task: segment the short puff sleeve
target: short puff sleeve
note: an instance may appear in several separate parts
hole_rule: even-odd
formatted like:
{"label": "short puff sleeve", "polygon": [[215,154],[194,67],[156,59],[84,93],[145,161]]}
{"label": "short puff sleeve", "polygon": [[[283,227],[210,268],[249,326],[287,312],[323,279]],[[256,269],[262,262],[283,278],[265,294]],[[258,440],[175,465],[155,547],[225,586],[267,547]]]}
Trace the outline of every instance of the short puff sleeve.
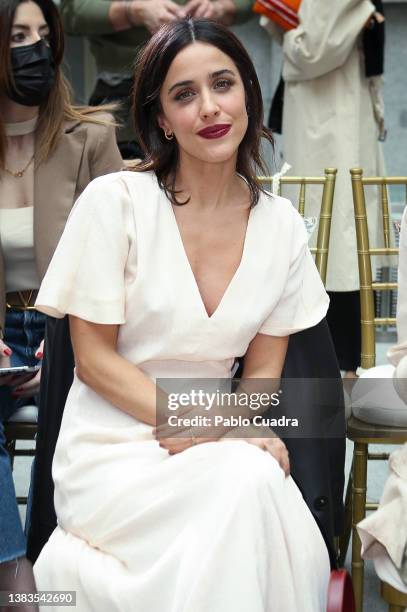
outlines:
{"label": "short puff sleeve", "polygon": [[80,196],[72,210],[61,238],[42,282],[36,302],[37,310],[54,317],[61,318],[67,313],[91,322],[103,324],[125,324],[125,279],[130,273],[135,275],[136,258],[135,251],[135,223],[132,202],[125,183],[120,177],[120,172],[98,178],[91,182]]}
{"label": "short puff sleeve", "polygon": [[326,314],[329,304],[329,299],[308,246],[308,238],[303,219],[292,205],[287,202],[290,207],[292,215],[290,259],[290,263],[284,287],[278,302],[260,328],[259,333],[275,336],[286,336],[314,326],[321,321]]}

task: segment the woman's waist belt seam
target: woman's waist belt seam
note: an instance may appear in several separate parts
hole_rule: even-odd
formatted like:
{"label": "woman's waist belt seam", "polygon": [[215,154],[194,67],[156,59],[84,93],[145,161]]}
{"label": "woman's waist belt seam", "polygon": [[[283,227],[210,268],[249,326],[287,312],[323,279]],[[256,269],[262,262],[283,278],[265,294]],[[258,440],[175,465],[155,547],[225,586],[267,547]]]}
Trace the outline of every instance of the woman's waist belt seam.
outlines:
{"label": "woman's waist belt seam", "polygon": [[24,310],[35,310],[34,305],[38,294],[38,290],[25,290],[23,291],[8,292],[6,295],[6,304],[7,308],[11,309]]}

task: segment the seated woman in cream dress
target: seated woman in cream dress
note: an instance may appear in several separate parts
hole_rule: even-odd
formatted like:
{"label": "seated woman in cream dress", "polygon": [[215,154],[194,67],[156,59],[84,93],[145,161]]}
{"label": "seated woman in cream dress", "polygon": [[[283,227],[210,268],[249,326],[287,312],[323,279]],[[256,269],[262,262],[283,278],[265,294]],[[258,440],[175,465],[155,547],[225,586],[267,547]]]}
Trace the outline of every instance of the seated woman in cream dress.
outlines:
{"label": "seated woman in cream dress", "polygon": [[261,136],[272,137],[263,127],[263,110],[258,80],[248,55],[235,36],[224,27],[209,21],[187,19],[159,29],[139,56],[135,78],[135,123],[147,159],[132,171],[121,172],[94,180],[77,202],[36,299],[38,310],[59,317],[69,313],[76,367],[75,378],[67,400],[53,464],[58,525],[33,568],[39,590],[75,590],[80,612],[205,612],[325,612],[330,567],[327,551],[320,531],[289,473],[289,460],[284,444],[267,429],[267,435],[208,437],[156,438],[156,378],[230,379],[235,358],[245,354],[244,379],[278,379],[283,366],[289,334],[316,324],[326,315],[328,299],[307,246],[307,236],[302,219],[288,200],[262,192],[255,178],[262,161],[259,152]]}

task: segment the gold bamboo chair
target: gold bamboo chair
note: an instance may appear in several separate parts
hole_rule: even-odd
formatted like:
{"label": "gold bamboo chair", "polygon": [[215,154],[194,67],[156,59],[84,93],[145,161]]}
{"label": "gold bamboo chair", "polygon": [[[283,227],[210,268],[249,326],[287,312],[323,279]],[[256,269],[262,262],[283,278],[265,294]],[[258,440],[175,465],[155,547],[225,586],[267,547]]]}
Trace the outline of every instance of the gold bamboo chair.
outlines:
{"label": "gold bamboo chair", "polygon": [[[374,291],[385,291],[397,289],[397,283],[389,282],[373,282],[371,256],[395,256],[399,250],[390,246],[390,221],[387,186],[405,184],[407,189],[407,177],[363,177],[363,171],[359,168],[353,168],[351,174],[355,217],[360,285],[361,317],[361,367],[367,369],[374,366],[376,358],[375,350],[377,326],[395,324],[395,318],[375,318]],[[354,442],[352,477],[350,481],[351,495],[347,494],[348,502],[351,501],[352,523],[352,576],[355,594],[356,612],[363,612],[364,562],[361,556],[361,543],[355,526],[366,516],[366,510],[377,510],[377,504],[366,503],[367,473],[368,460],[388,459],[388,453],[368,453],[369,444],[393,445],[407,443],[407,428],[391,427],[364,422],[351,415],[347,425],[347,437]],[[364,189],[365,185],[377,185],[380,189],[382,209],[384,241],[384,248],[370,248]],[[406,603],[406,596],[382,582],[382,593],[389,604],[389,611],[403,610]]]}
{"label": "gold bamboo chair", "polygon": [[[297,209],[303,218],[305,214],[306,196],[306,185],[322,185],[321,205],[320,209],[316,247],[309,248],[311,252],[315,257],[315,263],[325,287],[326,281],[330,235],[334,195],[337,171],[336,168],[329,167],[324,169],[324,176],[312,177],[283,176],[279,178],[279,184],[278,195],[282,195],[282,186],[287,185],[299,186],[298,204]],[[262,184],[267,186],[271,189],[273,181],[273,176],[260,176],[258,178]],[[337,536],[334,543],[337,553],[339,552],[339,536]]]}
{"label": "gold bamboo chair", "polygon": [[[316,247],[310,249],[315,256],[315,263],[324,284],[326,283],[327,266],[332,213],[337,168],[326,168],[324,172],[324,176],[314,177],[305,177],[283,176],[279,179],[279,188],[278,195],[281,195],[283,185],[299,185],[298,211],[304,217],[305,212],[306,190],[306,185],[322,185],[322,193]],[[271,186],[274,177],[266,176],[259,176],[260,183]]]}

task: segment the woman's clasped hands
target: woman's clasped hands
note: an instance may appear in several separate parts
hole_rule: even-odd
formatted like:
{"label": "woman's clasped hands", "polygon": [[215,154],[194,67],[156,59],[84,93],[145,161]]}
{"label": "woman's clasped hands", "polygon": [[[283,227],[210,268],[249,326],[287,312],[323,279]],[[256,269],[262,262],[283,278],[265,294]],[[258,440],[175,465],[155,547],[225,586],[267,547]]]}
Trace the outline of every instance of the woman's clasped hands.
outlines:
{"label": "woman's clasped hands", "polygon": [[176,414],[161,416],[160,421],[152,431],[161,448],[168,451],[169,455],[175,455],[197,445],[210,442],[218,442],[224,440],[235,440],[244,441],[255,446],[269,453],[276,459],[287,477],[290,473],[290,465],[288,451],[284,443],[270,428],[251,424],[236,426],[230,425],[230,420],[226,417],[221,424],[214,424],[214,417],[209,416],[201,407],[188,406],[177,409]]}

